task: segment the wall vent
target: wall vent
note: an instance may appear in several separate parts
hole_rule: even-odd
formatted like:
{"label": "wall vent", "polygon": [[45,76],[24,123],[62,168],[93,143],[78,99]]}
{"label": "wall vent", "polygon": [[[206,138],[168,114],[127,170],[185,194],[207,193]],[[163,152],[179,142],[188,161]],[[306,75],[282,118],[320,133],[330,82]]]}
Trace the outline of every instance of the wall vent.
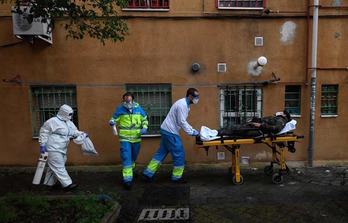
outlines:
{"label": "wall vent", "polygon": [[217,152],[217,160],[225,160],[225,152]]}
{"label": "wall vent", "polygon": [[255,46],[263,46],[263,37],[255,37],[255,44],[254,42]]}
{"label": "wall vent", "polygon": [[226,72],[227,67],[226,69],[226,63],[218,63],[217,66],[217,71],[220,72]]}

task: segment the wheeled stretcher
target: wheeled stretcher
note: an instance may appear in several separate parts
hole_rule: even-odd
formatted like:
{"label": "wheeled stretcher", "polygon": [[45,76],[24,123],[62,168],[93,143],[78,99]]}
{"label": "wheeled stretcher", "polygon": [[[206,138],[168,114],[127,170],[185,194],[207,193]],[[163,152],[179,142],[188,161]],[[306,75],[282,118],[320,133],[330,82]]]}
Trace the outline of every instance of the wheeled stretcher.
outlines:
{"label": "wheeled stretcher", "polygon": [[[283,182],[283,178],[282,173],[285,172],[290,173],[289,169],[285,162],[284,155],[284,148],[287,147],[289,152],[293,153],[296,151],[295,146],[295,142],[297,139],[304,138],[303,136],[299,136],[289,132],[282,135],[263,135],[253,138],[247,138],[243,139],[237,138],[227,138],[222,136],[218,139],[210,141],[202,141],[198,135],[196,138],[196,144],[198,147],[205,148],[208,156],[209,147],[214,146],[218,149],[218,146],[222,146],[232,153],[232,161],[231,172],[233,175],[233,182],[235,185],[239,185],[243,183],[243,178],[240,172],[239,164],[240,150],[241,145],[256,144],[265,144],[272,149],[272,160],[269,165],[264,168],[264,173],[267,175],[272,175],[272,179],[273,183],[277,184],[281,184]],[[273,164],[281,165],[278,173],[273,173]],[[281,156],[279,160],[277,155]],[[277,147],[280,147],[278,152]]]}

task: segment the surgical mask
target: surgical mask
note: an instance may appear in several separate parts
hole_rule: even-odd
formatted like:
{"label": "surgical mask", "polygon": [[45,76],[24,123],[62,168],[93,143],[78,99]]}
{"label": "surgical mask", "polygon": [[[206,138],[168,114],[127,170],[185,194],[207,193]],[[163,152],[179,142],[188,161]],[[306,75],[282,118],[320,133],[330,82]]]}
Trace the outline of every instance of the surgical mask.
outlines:
{"label": "surgical mask", "polygon": [[282,116],[283,114],[283,112],[276,112],[276,114],[274,115],[278,116]]}
{"label": "surgical mask", "polygon": [[128,103],[125,102],[124,105],[128,110],[132,109],[133,107],[133,103],[132,102]]}
{"label": "surgical mask", "polygon": [[193,104],[197,104],[199,100],[199,98],[195,98],[192,100]]}

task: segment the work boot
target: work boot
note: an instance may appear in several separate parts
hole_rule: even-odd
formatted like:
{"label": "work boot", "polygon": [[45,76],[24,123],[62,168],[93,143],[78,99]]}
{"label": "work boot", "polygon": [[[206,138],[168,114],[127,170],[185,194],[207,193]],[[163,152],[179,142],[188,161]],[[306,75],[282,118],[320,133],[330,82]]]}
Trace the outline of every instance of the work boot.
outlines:
{"label": "work boot", "polygon": [[131,186],[131,182],[125,182],[124,181],[123,186],[125,190],[130,190],[132,185]]}
{"label": "work boot", "polygon": [[75,184],[72,184],[68,185],[69,186],[62,188],[67,191],[72,191],[77,189],[77,185]]}
{"label": "work boot", "polygon": [[61,185],[58,181],[56,184],[52,185],[45,185],[45,189],[46,188],[50,190],[56,190],[61,188]]}
{"label": "work boot", "polygon": [[179,184],[187,184],[188,183],[186,179],[182,178],[181,178],[177,180],[171,180],[172,183]]}
{"label": "work boot", "polygon": [[153,179],[144,174],[143,173],[141,177],[142,181],[149,183],[153,182]]}

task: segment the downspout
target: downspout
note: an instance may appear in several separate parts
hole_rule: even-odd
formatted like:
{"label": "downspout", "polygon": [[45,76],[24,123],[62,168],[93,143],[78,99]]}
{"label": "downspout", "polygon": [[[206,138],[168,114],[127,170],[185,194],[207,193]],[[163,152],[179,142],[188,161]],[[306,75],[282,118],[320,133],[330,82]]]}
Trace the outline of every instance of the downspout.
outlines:
{"label": "downspout", "polygon": [[313,11],[313,22],[312,43],[312,60],[311,81],[311,89],[310,110],[310,123],[309,144],[309,166],[313,168],[313,159],[314,131],[315,109],[315,104],[316,82],[316,77],[317,55],[317,45],[318,23],[319,0],[314,0]]}
{"label": "downspout", "polygon": [[307,87],[308,83],[308,66],[309,60],[308,62],[309,58],[309,25],[310,9],[310,0],[308,0],[307,7],[307,35],[306,39],[307,37],[307,41],[306,58],[306,71],[305,84]]}

